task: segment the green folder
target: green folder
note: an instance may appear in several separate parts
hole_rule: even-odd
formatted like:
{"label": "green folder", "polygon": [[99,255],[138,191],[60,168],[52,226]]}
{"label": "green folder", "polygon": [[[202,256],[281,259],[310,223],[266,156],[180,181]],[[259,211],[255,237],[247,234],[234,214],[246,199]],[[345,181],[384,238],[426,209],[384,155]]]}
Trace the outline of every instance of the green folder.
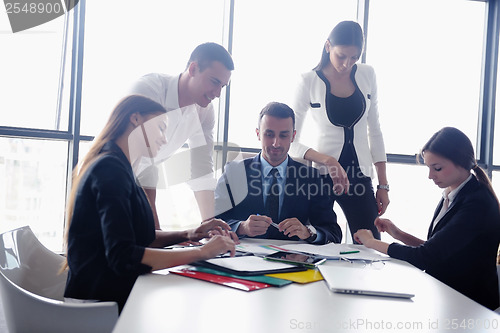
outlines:
{"label": "green folder", "polygon": [[246,276],[236,275],[209,268],[197,266],[190,266],[189,269],[190,270],[198,271],[213,274],[230,277],[242,279],[252,281],[265,283],[269,284],[273,286],[280,287],[293,283],[292,281],[263,275],[250,276]]}

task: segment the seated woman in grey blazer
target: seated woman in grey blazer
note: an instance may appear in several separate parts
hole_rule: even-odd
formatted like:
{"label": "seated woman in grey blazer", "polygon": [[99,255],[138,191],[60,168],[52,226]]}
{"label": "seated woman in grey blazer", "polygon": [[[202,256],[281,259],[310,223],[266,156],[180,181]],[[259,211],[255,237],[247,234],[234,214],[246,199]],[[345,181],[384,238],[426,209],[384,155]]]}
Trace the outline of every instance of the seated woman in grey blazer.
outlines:
{"label": "seated woman in grey blazer", "polygon": [[485,172],[477,165],[472,144],[465,134],[455,128],[445,127],[433,135],[423,148],[421,154],[429,170],[429,178],[433,180],[437,186],[444,189],[443,197],[438,205],[429,229],[427,242],[398,229],[389,219],[376,218],[375,224],[380,232],[386,232],[406,245],[395,243],[389,244],[375,239],[369,230],[360,230],[354,235],[356,240],[367,247],[372,248],[398,259],[404,260],[425,271],[444,283],[490,309],[496,309],[499,305],[499,290],[496,263],[497,252],[500,241],[500,208],[498,199]]}

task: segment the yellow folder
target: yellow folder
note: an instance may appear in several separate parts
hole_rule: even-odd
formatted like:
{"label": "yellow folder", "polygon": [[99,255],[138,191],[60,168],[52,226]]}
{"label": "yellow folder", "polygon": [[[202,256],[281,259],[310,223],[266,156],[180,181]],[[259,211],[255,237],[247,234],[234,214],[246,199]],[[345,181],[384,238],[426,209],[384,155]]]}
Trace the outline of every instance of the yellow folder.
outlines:
{"label": "yellow folder", "polygon": [[307,283],[323,280],[323,278],[321,274],[318,270],[314,269],[309,269],[305,271],[286,273],[265,274],[268,276],[277,278],[288,280],[295,282],[304,284]]}

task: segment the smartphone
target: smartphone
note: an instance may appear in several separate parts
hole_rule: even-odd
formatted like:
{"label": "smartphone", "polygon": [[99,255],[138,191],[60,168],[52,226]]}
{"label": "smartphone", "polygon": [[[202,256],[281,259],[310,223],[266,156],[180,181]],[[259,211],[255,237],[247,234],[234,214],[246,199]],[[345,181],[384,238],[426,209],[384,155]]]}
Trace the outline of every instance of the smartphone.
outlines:
{"label": "smartphone", "polygon": [[280,252],[276,252],[272,254],[265,256],[264,259],[283,262],[298,265],[305,266],[310,268],[314,268],[323,263],[327,259],[310,254],[293,253],[289,252],[281,251]]}

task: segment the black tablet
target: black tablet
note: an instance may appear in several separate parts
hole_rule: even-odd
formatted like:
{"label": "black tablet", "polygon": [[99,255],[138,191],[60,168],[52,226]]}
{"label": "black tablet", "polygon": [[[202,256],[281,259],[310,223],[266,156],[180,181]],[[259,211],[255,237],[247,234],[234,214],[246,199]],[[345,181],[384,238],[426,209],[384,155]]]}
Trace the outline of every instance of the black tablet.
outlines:
{"label": "black tablet", "polygon": [[305,266],[310,268],[314,268],[323,263],[327,259],[310,254],[294,253],[290,252],[281,251],[263,257],[268,260],[278,261],[298,265]]}

